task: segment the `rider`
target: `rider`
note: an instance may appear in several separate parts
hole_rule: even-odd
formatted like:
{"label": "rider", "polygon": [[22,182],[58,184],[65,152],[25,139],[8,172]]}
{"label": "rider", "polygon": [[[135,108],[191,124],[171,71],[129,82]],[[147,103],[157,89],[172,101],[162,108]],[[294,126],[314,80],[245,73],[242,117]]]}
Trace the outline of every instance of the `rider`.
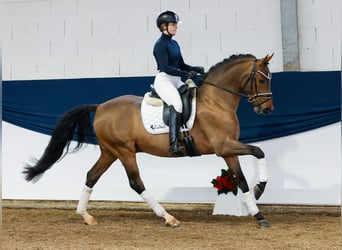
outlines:
{"label": "rider", "polygon": [[167,10],[159,14],[156,21],[157,26],[162,33],[160,38],[156,42],[154,46],[153,52],[159,72],[156,76],[154,82],[154,86],[155,90],[160,97],[170,108],[170,115],[169,120],[170,134],[169,132],[170,146],[169,151],[171,155],[183,155],[184,148],[179,144],[178,139],[181,123],[181,117],[183,109],[182,103],[178,89],[184,84],[180,77],[184,77],[192,79],[196,77],[197,73],[204,73],[204,67],[195,67],[185,64],[181,54],[180,48],[177,42],[171,38],[177,33],[177,25],[179,21],[179,17],[175,12]]}

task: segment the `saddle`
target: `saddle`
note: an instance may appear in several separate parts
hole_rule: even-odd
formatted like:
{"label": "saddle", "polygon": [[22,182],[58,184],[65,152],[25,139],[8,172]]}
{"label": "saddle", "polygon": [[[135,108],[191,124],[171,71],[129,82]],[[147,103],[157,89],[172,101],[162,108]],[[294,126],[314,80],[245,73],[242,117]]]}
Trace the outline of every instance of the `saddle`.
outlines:
{"label": "saddle", "polygon": [[[187,80],[186,84],[182,86],[178,89],[182,102],[183,106],[183,110],[181,120],[181,126],[187,126],[186,124],[190,117],[192,113],[192,100],[195,95],[196,90],[196,86],[194,82],[191,80]],[[155,106],[163,106],[163,120],[165,124],[169,126],[169,118],[170,110],[168,105],[162,101],[162,100],[156,92],[153,85],[151,85],[151,91],[147,93],[146,92],[147,96],[145,96],[145,101],[149,104]]]}
{"label": "saddle", "polygon": [[[143,123],[145,128],[149,133],[156,134],[169,133],[169,118],[170,110],[168,105],[159,97],[154,88],[151,84],[151,90],[145,94],[142,104],[141,111]],[[198,156],[200,155],[197,150],[192,137],[189,133],[189,131],[192,127],[195,119],[196,107],[196,86],[194,82],[189,78],[185,83],[185,85],[181,86],[178,91],[179,91],[183,105],[183,110],[181,120],[181,131],[185,135],[181,141],[184,145],[189,156]]]}

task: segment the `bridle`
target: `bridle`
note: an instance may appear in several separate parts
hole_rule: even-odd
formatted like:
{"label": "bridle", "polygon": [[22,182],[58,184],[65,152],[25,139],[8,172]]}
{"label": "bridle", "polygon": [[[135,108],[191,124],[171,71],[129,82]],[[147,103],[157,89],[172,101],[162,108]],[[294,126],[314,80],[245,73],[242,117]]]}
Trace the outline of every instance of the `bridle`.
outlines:
{"label": "bridle", "polygon": [[[242,86],[242,90],[244,90],[248,83],[251,82],[250,87],[250,93],[254,92],[253,91],[253,87],[255,89],[255,93],[253,94],[249,94],[249,95],[231,90],[216,84],[217,83],[210,82],[202,79],[202,83],[205,84],[215,87],[221,90],[229,93],[235,95],[246,98],[248,101],[253,103],[256,102],[256,106],[260,106],[261,105],[272,98],[272,92],[266,93],[258,93],[257,87],[256,76],[257,73],[261,74],[264,77],[270,81],[271,81],[272,75],[269,71],[267,75],[263,72],[257,69],[257,59],[254,60],[253,68],[248,78],[247,78]],[[262,102],[257,102],[257,97],[267,98]]]}

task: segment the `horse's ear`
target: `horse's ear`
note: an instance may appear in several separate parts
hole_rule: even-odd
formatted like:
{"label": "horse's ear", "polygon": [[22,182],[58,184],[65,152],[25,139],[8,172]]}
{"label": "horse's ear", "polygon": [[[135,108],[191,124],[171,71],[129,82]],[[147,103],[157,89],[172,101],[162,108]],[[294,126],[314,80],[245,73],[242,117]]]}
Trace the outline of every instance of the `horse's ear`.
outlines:
{"label": "horse's ear", "polygon": [[263,58],[262,64],[267,65],[272,58],[274,54],[273,52],[271,55],[269,55],[267,54],[264,59]]}

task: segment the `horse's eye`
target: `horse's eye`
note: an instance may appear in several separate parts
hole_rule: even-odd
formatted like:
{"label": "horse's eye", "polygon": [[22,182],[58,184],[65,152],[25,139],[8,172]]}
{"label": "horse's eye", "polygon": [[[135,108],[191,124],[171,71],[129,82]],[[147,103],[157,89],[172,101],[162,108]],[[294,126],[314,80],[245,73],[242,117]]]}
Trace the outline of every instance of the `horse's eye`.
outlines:
{"label": "horse's eye", "polygon": [[258,81],[263,84],[265,82],[262,78],[261,80]]}

